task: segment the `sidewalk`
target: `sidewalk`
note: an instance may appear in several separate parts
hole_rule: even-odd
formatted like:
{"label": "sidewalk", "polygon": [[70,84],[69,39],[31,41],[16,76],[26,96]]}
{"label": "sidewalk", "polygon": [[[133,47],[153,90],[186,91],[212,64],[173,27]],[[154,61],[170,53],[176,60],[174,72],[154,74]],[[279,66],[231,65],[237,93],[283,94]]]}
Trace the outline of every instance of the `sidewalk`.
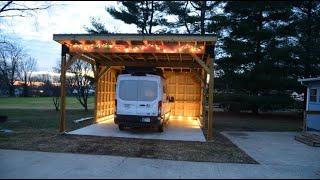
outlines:
{"label": "sidewalk", "polygon": [[92,155],[42,152],[11,150],[0,150],[0,178],[320,178],[320,168],[312,166],[284,165],[244,164],[215,163],[195,162],[175,161],[152,159],[122,157],[102,155]]}

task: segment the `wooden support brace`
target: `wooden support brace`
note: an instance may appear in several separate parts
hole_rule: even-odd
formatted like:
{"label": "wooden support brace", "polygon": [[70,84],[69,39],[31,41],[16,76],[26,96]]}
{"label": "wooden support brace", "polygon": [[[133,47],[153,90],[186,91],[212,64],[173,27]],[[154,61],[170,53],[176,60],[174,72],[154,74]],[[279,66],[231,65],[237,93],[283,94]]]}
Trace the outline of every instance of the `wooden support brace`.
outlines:
{"label": "wooden support brace", "polygon": [[190,68],[191,71],[201,83],[204,83],[204,81],[198,73],[192,68]]}
{"label": "wooden support brace", "polygon": [[102,70],[101,69],[101,73],[100,71],[98,75],[98,80],[111,68],[107,66],[104,66],[106,67]]}
{"label": "wooden support brace", "polygon": [[79,54],[75,54],[77,55],[71,55],[71,59],[70,57],[69,59],[66,63],[66,68],[65,66],[66,70],[77,60],[81,57]]}
{"label": "wooden support brace", "polygon": [[205,69],[207,72],[208,73],[210,73],[210,70],[209,67],[205,64],[206,63],[202,61],[197,55],[193,54],[190,55],[199,63],[201,67]]}
{"label": "wooden support brace", "polygon": [[92,57],[87,56],[84,54],[80,54],[79,56],[79,60],[80,59],[89,63],[90,64],[95,64],[95,59],[90,58]]}

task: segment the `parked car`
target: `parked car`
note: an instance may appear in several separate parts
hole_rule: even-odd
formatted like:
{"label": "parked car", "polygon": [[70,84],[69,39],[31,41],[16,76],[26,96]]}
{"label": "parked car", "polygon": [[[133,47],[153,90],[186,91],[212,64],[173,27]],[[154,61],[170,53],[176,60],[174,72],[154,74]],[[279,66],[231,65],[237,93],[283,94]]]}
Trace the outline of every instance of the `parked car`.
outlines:
{"label": "parked car", "polygon": [[115,123],[118,124],[120,130],[122,130],[126,127],[157,127],[159,132],[163,132],[163,125],[169,119],[170,106],[169,102],[173,102],[175,98],[167,96],[166,92],[165,81],[162,76],[152,72],[142,72],[132,71],[125,74],[120,74],[117,79],[116,92],[116,101]]}

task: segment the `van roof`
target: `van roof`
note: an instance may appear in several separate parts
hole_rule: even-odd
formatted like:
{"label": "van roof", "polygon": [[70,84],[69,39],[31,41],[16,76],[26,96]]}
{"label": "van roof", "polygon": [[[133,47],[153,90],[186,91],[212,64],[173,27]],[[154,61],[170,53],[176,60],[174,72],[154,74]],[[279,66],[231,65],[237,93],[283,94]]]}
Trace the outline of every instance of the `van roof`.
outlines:
{"label": "van roof", "polygon": [[[120,74],[119,77],[121,76],[122,77],[132,77],[130,76],[134,77],[138,77],[136,75],[128,74]],[[142,77],[158,77],[156,78],[160,77],[159,78],[162,76],[151,74],[147,74],[144,76],[139,76]]]}

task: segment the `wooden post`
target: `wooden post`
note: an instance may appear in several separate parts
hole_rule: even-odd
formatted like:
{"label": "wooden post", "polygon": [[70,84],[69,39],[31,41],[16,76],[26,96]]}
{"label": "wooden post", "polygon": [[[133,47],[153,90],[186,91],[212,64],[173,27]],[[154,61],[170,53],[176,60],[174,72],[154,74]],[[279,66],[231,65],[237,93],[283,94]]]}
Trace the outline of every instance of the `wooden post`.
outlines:
{"label": "wooden post", "polygon": [[209,83],[209,90],[208,107],[208,117],[207,140],[211,140],[212,139],[212,135],[213,115],[213,102],[214,84],[214,58],[207,57],[211,59],[209,59],[210,76]]}
{"label": "wooden post", "polygon": [[202,128],[205,128],[206,112],[206,104],[205,106],[206,96],[205,90],[206,88],[206,72],[203,70],[201,70],[201,76],[203,80],[201,83],[201,104],[200,108],[201,118],[201,124]]}
{"label": "wooden post", "polygon": [[98,120],[98,101],[99,85],[99,81],[100,77],[99,79],[100,65],[97,63],[96,62],[94,74],[95,86],[95,93],[94,108],[94,122],[97,122]]}
{"label": "wooden post", "polygon": [[61,133],[65,133],[66,129],[66,96],[65,90],[66,82],[66,56],[69,51],[68,47],[64,45],[62,45],[61,62],[61,74],[60,79],[61,83],[60,87],[61,91],[60,96],[60,115],[59,132]]}

